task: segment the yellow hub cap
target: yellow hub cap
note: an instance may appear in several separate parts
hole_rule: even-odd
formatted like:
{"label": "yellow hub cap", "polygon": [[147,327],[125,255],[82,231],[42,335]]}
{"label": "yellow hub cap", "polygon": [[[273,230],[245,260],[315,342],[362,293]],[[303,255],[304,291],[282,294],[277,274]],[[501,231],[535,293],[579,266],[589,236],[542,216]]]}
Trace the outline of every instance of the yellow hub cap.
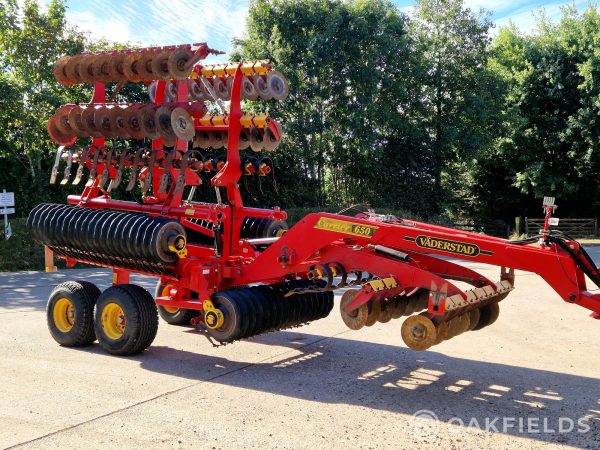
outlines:
{"label": "yellow hub cap", "polygon": [[[164,296],[169,296],[170,291],[172,288],[171,284],[168,284],[163,287],[162,293],[161,291],[161,296],[166,297]],[[168,306],[166,306],[162,305],[163,309],[167,312],[171,314],[174,314],[178,312],[179,308]]]}
{"label": "yellow hub cap", "polygon": [[121,307],[115,303],[109,303],[104,308],[102,312],[102,328],[107,337],[113,340],[116,340],[123,336],[126,326],[126,317]]}
{"label": "yellow hub cap", "polygon": [[53,317],[54,323],[59,331],[63,333],[67,333],[71,331],[72,328],[75,321],[75,310],[74,306],[71,301],[66,298],[60,298],[54,305],[53,313]]}

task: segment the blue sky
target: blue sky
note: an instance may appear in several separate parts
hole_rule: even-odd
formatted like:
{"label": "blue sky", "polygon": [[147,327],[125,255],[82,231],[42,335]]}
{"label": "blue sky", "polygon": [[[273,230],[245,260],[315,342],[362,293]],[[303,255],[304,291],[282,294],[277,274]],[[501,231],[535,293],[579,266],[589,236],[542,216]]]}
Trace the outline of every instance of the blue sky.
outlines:
{"label": "blue sky", "polygon": [[[248,0],[101,0],[67,0],[68,18],[81,29],[89,32],[96,37],[102,37],[121,42],[129,41],[145,45],[154,44],[163,45],[193,42],[207,42],[211,47],[226,51],[230,49],[230,42],[233,37],[242,37],[248,8]],[[559,19],[561,6],[574,3],[564,1],[546,2],[539,0],[466,0],[465,4],[472,9],[484,8],[493,11],[493,20],[499,25],[507,24],[511,18],[523,31],[532,31],[535,27],[534,12],[543,7],[547,16],[553,19]],[[409,11],[413,2],[405,0],[394,0],[399,8],[405,12]],[[587,7],[588,1],[574,1],[580,12]]]}

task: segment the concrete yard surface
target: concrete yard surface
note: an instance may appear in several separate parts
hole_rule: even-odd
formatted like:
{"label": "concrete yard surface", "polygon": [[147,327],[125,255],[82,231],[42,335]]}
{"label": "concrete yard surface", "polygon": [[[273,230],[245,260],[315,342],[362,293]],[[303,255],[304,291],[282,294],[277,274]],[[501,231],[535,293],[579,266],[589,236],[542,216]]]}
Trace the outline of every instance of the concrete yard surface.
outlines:
{"label": "concrete yard surface", "polygon": [[[0,273],[0,447],[30,448],[208,448],[300,448],[481,449],[600,448],[600,321],[589,318],[588,310],[565,303],[539,276],[518,271],[515,290],[501,304],[501,316],[493,326],[464,334],[424,352],[410,351],[400,337],[401,319],[353,332],[345,327],[338,313],[339,295],[330,317],[300,328],[273,333],[215,348],[201,333],[189,327],[170,326],[161,321],[156,339],[150,349],[134,357],[111,357],[96,344],[79,349],[59,347],[47,333],[45,304],[52,287],[65,280],[86,279],[105,289],[112,279],[108,270],[86,269],[50,273]],[[479,264],[466,263],[491,279],[498,279],[500,269]],[[154,278],[135,277],[131,280],[153,292]],[[597,247],[591,250],[597,260],[600,252]]]}

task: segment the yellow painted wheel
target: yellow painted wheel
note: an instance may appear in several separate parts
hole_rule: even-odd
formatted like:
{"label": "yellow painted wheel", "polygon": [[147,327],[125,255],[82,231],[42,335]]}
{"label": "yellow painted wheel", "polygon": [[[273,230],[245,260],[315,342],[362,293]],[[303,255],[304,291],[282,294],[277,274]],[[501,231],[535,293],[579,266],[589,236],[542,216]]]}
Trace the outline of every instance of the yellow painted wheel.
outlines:
{"label": "yellow painted wheel", "polygon": [[113,340],[117,340],[123,336],[126,328],[126,317],[122,308],[117,303],[109,303],[102,309],[101,320],[102,329],[108,338]]}
{"label": "yellow painted wheel", "polygon": [[105,350],[112,354],[119,355],[130,355],[138,353],[150,346],[156,335],[158,327],[158,320],[157,307],[151,294],[141,287],[133,284],[122,284],[108,287],[97,300],[94,319],[94,327],[99,344]]}
{"label": "yellow painted wheel", "polygon": [[54,323],[59,331],[63,333],[67,333],[70,332],[72,328],[75,321],[75,308],[73,304],[69,299],[65,298],[61,298],[56,301],[53,310],[53,317]]}
{"label": "yellow painted wheel", "polygon": [[69,347],[88,345],[92,343],[96,338],[94,331],[93,316],[94,306],[100,293],[99,289],[91,283],[84,281],[70,281],[62,283],[55,287],[49,296],[46,313],[48,328],[53,338],[61,345]]}

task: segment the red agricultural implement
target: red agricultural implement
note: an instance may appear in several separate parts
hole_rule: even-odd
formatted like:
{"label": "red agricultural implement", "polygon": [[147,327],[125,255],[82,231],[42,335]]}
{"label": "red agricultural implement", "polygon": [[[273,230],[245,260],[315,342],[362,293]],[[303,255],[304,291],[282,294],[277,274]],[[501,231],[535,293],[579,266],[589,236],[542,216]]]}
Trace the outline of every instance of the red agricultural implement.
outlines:
{"label": "red agricultural implement", "polygon": [[[287,80],[266,61],[210,65],[201,62],[212,51],[204,43],[172,47],[138,49],[67,56],[55,63],[55,78],[63,84],[94,83],[94,93],[91,103],[63,105],[49,120],[48,131],[58,147],[51,183],[58,181],[59,166],[65,166],[60,184],[80,184],[86,171],[89,177],[81,195],[69,195],[68,205],[42,204],[32,210],[27,224],[34,238],[46,246],[47,270],[54,270],[54,255],[64,258],[69,267],[81,262],[113,269],[113,286],[103,292],[85,280],[60,284],[50,295],[47,313],[51,335],[63,346],[80,346],[98,340],[104,350],[120,355],[141,352],[153,342],[158,326],[158,314],[169,324],[191,324],[204,330],[211,339],[225,343],[323,318],[333,309],[333,291],[342,290],[340,310],[343,321],[351,330],[408,316],[401,328],[403,340],[411,349],[422,350],[467,331],[478,330],[497,320],[500,303],[514,287],[514,269],[539,273],[565,301],[600,313],[600,295],[587,290],[586,281],[600,285],[600,271],[578,242],[547,227],[537,237],[514,241],[362,211],[351,214],[310,213],[288,230],[285,211],[244,207],[239,184],[242,177],[265,176],[273,169],[270,158],[244,154],[246,149],[272,151],[280,142],[282,129],[270,115],[242,111],[242,101],[284,99],[288,93]],[[147,103],[115,103],[116,94],[126,81],[146,83],[151,101]],[[457,259],[500,266],[500,278],[497,282],[457,263]],[[158,277],[155,299],[139,286],[128,283],[132,272]],[[203,181],[215,189],[216,203],[205,203],[194,198]],[[141,199],[129,201],[115,199],[141,190]],[[117,83],[110,99],[106,99],[106,83]],[[552,198],[544,203],[548,220],[554,208]],[[473,286],[466,292],[455,285],[456,280]]]}

